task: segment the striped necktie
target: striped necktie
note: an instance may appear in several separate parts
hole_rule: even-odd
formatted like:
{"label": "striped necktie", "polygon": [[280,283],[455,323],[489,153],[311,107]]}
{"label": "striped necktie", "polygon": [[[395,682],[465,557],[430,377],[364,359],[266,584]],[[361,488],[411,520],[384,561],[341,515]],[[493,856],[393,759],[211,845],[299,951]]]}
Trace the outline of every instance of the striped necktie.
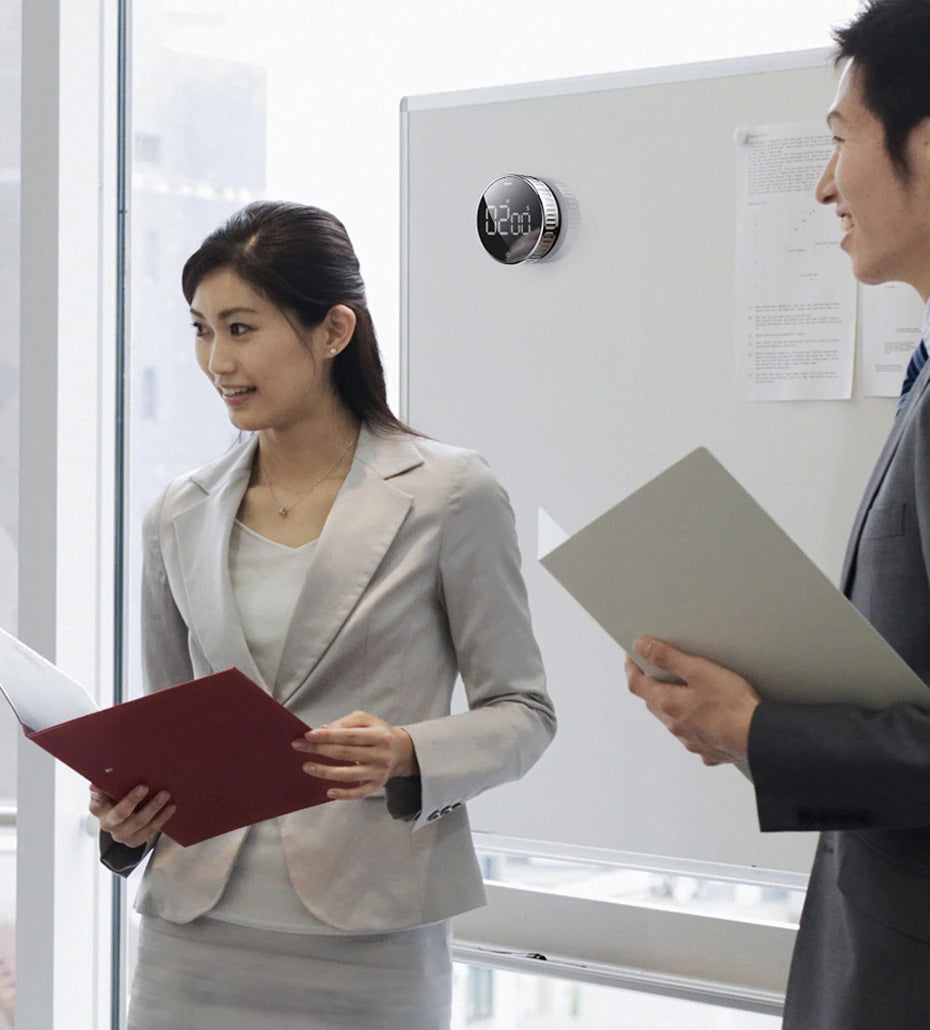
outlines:
{"label": "striped necktie", "polygon": [[899,413],[904,405],[907,397],[920,372],[928,360],[928,351],[925,343],[922,339],[914,352],[908,365],[897,407]]}

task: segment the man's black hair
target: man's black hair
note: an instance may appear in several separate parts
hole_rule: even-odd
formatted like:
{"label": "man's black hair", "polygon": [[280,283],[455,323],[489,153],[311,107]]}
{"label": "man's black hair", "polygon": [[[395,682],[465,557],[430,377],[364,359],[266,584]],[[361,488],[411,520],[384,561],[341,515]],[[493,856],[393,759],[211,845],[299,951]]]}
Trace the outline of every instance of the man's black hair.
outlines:
{"label": "man's black hair", "polygon": [[883,123],[887,153],[904,179],[910,175],[906,146],[911,132],[923,119],[930,117],[930,0],[867,0],[862,10],[847,27],[834,30],[833,36],[837,44],[837,62],[853,58],[864,103]]}

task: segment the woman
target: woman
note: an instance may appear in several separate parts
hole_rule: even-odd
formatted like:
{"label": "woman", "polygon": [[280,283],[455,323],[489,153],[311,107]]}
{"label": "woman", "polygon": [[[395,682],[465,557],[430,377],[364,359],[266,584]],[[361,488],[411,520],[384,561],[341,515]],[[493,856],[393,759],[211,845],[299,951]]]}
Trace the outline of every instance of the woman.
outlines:
{"label": "woman", "polygon": [[[402,425],[387,408],[381,363],[354,251],[340,221],[318,209],[283,203],[255,203],[210,235],[185,265],[181,283],[193,317],[198,361],[245,439],[226,455],[170,483],[144,523],[143,626],[147,691],[236,665],[314,728],[293,745],[307,755],[306,773],[333,781],[328,803],[182,848],[160,832],[175,810],[170,798],[140,788],[119,801],[92,787],[90,810],[100,820],[103,862],[124,875],[152,851],[136,902],[143,918],[129,1030],[228,1028],[432,1030],[448,1026],[450,1001],[449,918],[484,901],[463,802],[491,786],[519,777],[533,764],[554,734],[555,720],[531,626],[510,509],[504,493],[477,455],[421,438]],[[450,717],[450,694],[460,672],[470,711]],[[314,754],[337,760],[334,766],[314,763]]]}

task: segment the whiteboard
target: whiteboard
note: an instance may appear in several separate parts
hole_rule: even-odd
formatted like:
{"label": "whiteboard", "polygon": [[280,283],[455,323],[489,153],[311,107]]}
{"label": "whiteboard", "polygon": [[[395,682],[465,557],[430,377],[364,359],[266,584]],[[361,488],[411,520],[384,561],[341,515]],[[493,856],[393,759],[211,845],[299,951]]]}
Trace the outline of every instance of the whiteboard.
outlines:
{"label": "whiteboard", "polygon": [[[813,835],[758,833],[752,787],[732,768],[707,769],[672,738],[626,690],[622,651],[536,562],[539,509],[572,534],[696,446],[707,446],[835,582],[855,508],[893,417],[894,401],[857,395],[850,401],[745,403],[735,400],[733,309],[736,165],[735,129],[761,124],[823,119],[835,89],[835,74],[824,51],[455,94],[406,98],[402,105],[402,411],[413,426],[433,437],[481,451],[505,485],[514,506],[534,621],[561,727],[551,748],[525,780],[488,793],[470,804],[474,829],[494,834],[656,856],[801,872],[809,870]],[[495,177],[512,173],[534,174],[572,195],[569,233],[553,258],[534,265],[504,266],[492,261],[478,242],[474,216],[482,191]]]}

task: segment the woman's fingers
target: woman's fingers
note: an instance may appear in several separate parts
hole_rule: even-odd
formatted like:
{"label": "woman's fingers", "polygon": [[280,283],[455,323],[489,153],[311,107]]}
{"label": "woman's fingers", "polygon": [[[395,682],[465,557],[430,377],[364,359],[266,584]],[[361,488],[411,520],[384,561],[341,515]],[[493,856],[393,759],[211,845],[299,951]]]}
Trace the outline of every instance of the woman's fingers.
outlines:
{"label": "woman's fingers", "polygon": [[360,800],[380,789],[380,785],[370,782],[366,782],[354,787],[343,786],[330,788],[327,792],[327,797],[332,800]]}
{"label": "woman's fingers", "polygon": [[[364,797],[382,789],[391,777],[416,775],[418,770],[413,743],[408,732],[366,712],[356,711],[333,722],[310,731],[292,743],[295,750],[307,753],[309,759],[302,767],[307,774],[335,782],[327,797],[341,800]],[[332,765],[315,760],[323,757],[337,763]]]}
{"label": "woman's fingers", "polygon": [[294,742],[295,749],[313,755],[319,755],[342,763],[349,764],[372,761],[377,762],[379,758],[387,755],[387,747],[379,741],[373,740],[365,744],[325,744],[301,742]]}
{"label": "woman's fingers", "polygon": [[[292,743],[295,749],[307,753],[310,760],[307,765],[314,765],[313,775],[319,775],[329,779],[343,779],[346,772],[352,772],[351,780],[359,779],[359,768],[364,766],[367,771],[362,779],[373,774],[382,775],[390,768],[392,757],[392,726],[363,713],[353,713],[351,717],[346,717],[343,725],[332,724],[312,730]],[[312,762],[316,755],[340,764],[332,766]],[[358,718],[371,719],[371,724],[359,727]],[[346,725],[349,719],[354,720],[352,725]]]}
{"label": "woman's fingers", "polygon": [[112,798],[95,785],[91,783],[90,788],[89,812],[99,819],[110,810],[115,802]]}
{"label": "woman's fingers", "polygon": [[307,774],[320,778],[345,783],[360,783],[371,780],[377,774],[378,770],[361,763],[342,765],[331,765],[309,761],[301,766]]}
{"label": "woman's fingers", "polygon": [[[293,742],[296,750],[306,752],[309,760],[301,766],[306,774],[333,782],[326,795],[333,800],[350,800],[363,798],[383,788],[389,776],[391,767],[390,730],[377,727],[350,730],[329,727],[322,731],[313,731]],[[329,759],[338,764],[330,764],[313,760],[319,757]]]}
{"label": "woman's fingers", "polygon": [[171,803],[168,791],[160,791],[149,798],[150,789],[140,784],[117,802],[95,786],[91,784],[90,811],[98,820],[102,829],[107,832],[118,842],[131,847],[138,847],[161,830],[178,808]]}

